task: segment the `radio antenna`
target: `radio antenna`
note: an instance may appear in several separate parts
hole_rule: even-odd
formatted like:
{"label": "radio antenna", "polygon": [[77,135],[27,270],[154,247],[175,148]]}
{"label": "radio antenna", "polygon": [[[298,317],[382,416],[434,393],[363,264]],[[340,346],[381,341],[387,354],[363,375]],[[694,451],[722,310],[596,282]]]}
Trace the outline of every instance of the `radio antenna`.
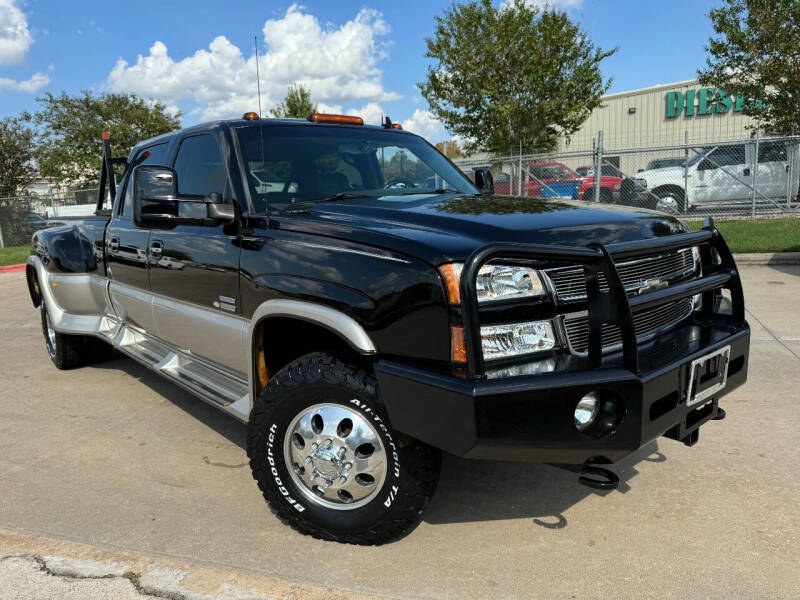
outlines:
{"label": "radio antenna", "polygon": [[255,57],[256,61],[257,75],[258,104],[259,110],[259,116],[261,116],[262,109],[261,104],[260,78],[258,49],[257,36],[254,36]]}

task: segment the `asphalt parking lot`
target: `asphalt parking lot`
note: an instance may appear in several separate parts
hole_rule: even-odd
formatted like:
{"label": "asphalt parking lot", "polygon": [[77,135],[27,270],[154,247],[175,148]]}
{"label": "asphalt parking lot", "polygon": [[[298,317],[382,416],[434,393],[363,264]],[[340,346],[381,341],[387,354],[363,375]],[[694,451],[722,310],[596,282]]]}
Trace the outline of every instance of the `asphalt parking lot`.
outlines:
{"label": "asphalt parking lot", "polygon": [[276,596],[306,597],[301,591],[284,592],[295,583],[315,586],[330,597],[362,595],[401,598],[570,598],[621,597],[800,598],[800,443],[800,266],[750,267],[741,268],[753,334],[749,383],[722,402],[729,418],[703,426],[699,444],[690,448],[669,440],[658,440],[614,468],[623,481],[619,491],[599,495],[579,485],[574,474],[543,465],[470,461],[446,457],[439,489],[419,528],[400,541],[378,548],[345,546],[304,537],[283,526],[269,511],[252,480],[244,449],[244,426],[125,358],[75,371],[59,372],[50,363],[43,344],[38,311],[31,308],[22,274],[0,275],[0,558],[39,551],[25,547],[25,534],[95,549],[95,554],[129,552],[288,583]]}

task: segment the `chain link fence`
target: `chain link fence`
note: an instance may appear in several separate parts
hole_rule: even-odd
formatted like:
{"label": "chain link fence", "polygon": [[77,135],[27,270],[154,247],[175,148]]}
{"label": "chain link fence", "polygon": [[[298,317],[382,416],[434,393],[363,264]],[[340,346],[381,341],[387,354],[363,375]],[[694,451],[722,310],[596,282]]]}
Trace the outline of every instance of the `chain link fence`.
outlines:
{"label": "chain link fence", "polygon": [[602,130],[595,139],[592,148],[549,153],[459,159],[454,162],[468,175],[476,167],[489,167],[493,172],[496,192],[501,195],[560,198],[647,208],[674,214],[686,218],[800,215],[798,192],[800,185],[800,136],[755,136],[747,139],[697,143],[686,140],[684,144],[641,148],[614,148],[604,146]]}
{"label": "chain link fence", "polygon": [[61,218],[77,216],[86,216],[94,213],[97,201],[98,188],[90,189],[72,190],[61,194],[41,195],[30,195],[0,198],[0,247],[29,245],[34,231],[58,224]]}

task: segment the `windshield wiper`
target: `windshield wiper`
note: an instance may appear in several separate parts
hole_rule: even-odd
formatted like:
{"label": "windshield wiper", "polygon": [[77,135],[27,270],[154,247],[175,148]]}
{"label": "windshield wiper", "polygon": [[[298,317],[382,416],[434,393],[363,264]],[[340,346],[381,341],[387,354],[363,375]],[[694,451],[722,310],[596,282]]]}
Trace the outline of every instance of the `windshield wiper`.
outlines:
{"label": "windshield wiper", "polygon": [[343,200],[351,198],[374,197],[374,195],[354,192],[340,192],[329,196],[317,199],[311,200],[313,202],[330,202]]}
{"label": "windshield wiper", "polygon": [[400,195],[413,195],[434,194],[461,193],[461,191],[456,189],[450,188],[439,188],[435,189],[423,188],[419,188],[418,191],[406,191]]}

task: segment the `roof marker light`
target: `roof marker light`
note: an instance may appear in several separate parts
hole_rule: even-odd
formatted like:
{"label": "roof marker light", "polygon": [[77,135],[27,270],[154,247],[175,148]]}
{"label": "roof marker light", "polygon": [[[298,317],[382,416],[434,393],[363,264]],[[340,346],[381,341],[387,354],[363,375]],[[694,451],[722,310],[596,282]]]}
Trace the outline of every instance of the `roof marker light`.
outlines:
{"label": "roof marker light", "polygon": [[357,116],[334,114],[313,113],[309,115],[308,120],[315,123],[332,123],[339,124],[362,125],[364,124],[363,119]]}
{"label": "roof marker light", "polygon": [[244,113],[242,117],[243,120],[257,120],[260,118],[259,117],[258,113],[251,111]]}

